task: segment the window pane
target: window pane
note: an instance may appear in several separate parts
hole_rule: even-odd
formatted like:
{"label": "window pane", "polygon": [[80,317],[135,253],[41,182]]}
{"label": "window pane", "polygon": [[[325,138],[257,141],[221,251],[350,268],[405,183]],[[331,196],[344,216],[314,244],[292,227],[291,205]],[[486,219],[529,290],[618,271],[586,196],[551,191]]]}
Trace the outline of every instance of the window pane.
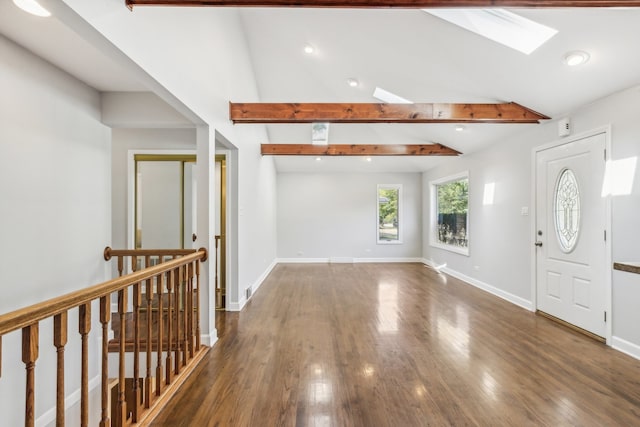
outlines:
{"label": "window pane", "polygon": [[577,181],[573,172],[569,169],[564,169],[560,174],[556,185],[554,209],[555,213],[554,218],[556,234],[560,245],[564,252],[570,252],[574,248],[578,238],[580,222],[580,195]]}
{"label": "window pane", "polygon": [[458,180],[436,185],[437,193],[437,239],[438,243],[466,248],[468,245],[467,233],[468,229],[468,178]]}
{"label": "window pane", "polygon": [[400,188],[399,187],[378,187],[378,242],[400,242],[399,208]]}

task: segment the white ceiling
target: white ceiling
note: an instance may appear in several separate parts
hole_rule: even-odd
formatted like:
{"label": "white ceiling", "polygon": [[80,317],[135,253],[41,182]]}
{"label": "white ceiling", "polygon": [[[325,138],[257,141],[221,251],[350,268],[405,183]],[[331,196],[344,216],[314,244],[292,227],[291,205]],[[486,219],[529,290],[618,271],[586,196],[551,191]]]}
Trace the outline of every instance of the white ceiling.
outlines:
{"label": "white ceiling", "polygon": [[[640,55],[634,46],[640,38],[640,9],[597,9],[511,10],[516,13],[560,31],[549,42],[528,56],[417,10],[276,9],[243,9],[242,14],[262,102],[377,102],[372,96],[373,90],[378,86],[415,102],[516,102],[554,118],[558,118],[580,106],[611,93],[640,83]],[[522,131],[527,125],[499,125],[479,124],[467,125],[465,132],[454,132],[454,125],[412,124],[361,125],[345,124],[330,126],[329,143],[419,143],[438,142],[465,153],[477,151],[507,135]],[[372,164],[363,165],[359,158],[347,163],[342,159],[326,158],[322,165],[309,165],[314,160],[284,157],[276,159],[279,171],[303,171],[312,168],[344,168],[382,170],[424,170],[446,159],[440,158],[386,159],[374,158]],[[272,143],[304,143],[310,141],[310,125],[269,125],[269,135]],[[561,59],[570,50],[585,50],[591,54],[591,61],[582,67],[570,68]],[[306,42],[316,47],[317,54],[307,55],[302,51]],[[351,77],[360,80],[360,87],[350,88],[345,81]]]}
{"label": "white ceiling", "polygon": [[[415,102],[516,102],[556,119],[580,106],[612,93],[640,83],[640,55],[635,46],[640,38],[640,9],[512,9],[517,13],[560,31],[549,42],[528,56],[493,42],[418,10],[278,9],[243,9],[241,13],[261,100],[265,102],[378,102],[371,96],[376,85]],[[145,87],[118,65],[54,18],[36,18],[19,10],[8,0],[0,2],[0,33],[22,45],[100,91],[145,91]],[[339,124],[332,124],[329,143],[412,144],[435,142],[444,144],[464,153],[472,153],[532,125],[469,124],[464,132],[454,132],[454,125],[440,124]],[[442,157],[376,158],[369,163],[360,158],[325,158],[320,163],[309,157],[278,157],[276,163],[279,171],[331,170],[336,171],[424,171],[447,159]],[[270,143],[308,143],[311,135],[310,124],[268,125]],[[592,56],[589,64],[571,69],[562,62],[563,55],[570,50],[585,50]],[[317,49],[313,55],[304,54],[303,47],[308,42]],[[345,81],[351,77],[358,79],[361,86],[352,89]],[[235,103],[248,100],[232,99]]]}
{"label": "white ceiling", "polygon": [[36,17],[16,8],[11,0],[1,0],[0,5],[0,34],[10,39],[92,87],[102,92],[111,91],[147,91],[146,87],[114,61],[87,42],[53,16],[48,18]]}

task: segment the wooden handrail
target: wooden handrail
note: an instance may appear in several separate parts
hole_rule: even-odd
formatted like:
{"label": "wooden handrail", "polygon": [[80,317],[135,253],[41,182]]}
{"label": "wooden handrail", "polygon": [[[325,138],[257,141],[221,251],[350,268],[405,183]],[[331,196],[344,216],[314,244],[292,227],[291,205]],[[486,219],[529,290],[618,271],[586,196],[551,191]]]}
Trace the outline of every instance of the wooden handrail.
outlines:
{"label": "wooden handrail", "polygon": [[[204,247],[192,252],[187,255],[148,268],[77,291],[73,292],[39,303],[4,314],[0,316],[0,335],[5,335],[10,332],[18,330],[82,305],[87,304],[94,300],[106,295],[123,290],[132,285],[196,260],[207,261],[207,251]],[[117,251],[112,250],[111,254],[115,257]]]}
{"label": "wooden handrail", "polygon": [[[22,329],[22,358],[26,371],[25,404],[25,427],[35,426],[35,369],[40,347],[40,323],[48,318],[53,320],[53,345],[56,351],[56,427],[65,427],[65,349],[69,334],[68,311],[78,309],[78,332],[81,340],[80,377],[80,427],[88,427],[90,423],[90,403],[89,362],[92,322],[92,303],[99,301],[99,321],[101,328],[101,368],[100,411],[93,413],[99,417],[99,427],[122,427],[144,421],[164,399],[168,399],[188,373],[203,356],[206,350],[200,346],[199,327],[200,263],[207,261],[207,249],[113,250],[108,247],[104,250],[105,261],[117,256],[118,273],[120,277],[8,313],[0,315],[0,367],[3,335]],[[109,327],[111,323],[111,296],[117,292],[117,310],[118,332],[118,375],[113,381],[109,379]],[[126,378],[126,355],[133,352],[133,378]],[[157,348],[157,376],[153,378],[151,367],[154,341]],[[146,376],[142,376],[140,359],[144,351],[147,363]],[[125,257],[130,258],[132,273],[123,275]],[[163,373],[162,351],[167,353],[166,377]],[[163,299],[166,295],[169,303],[168,312],[163,311]],[[146,299],[146,312],[142,316],[143,287]],[[168,323],[168,334],[164,337],[162,325]],[[146,326],[143,342],[141,331],[144,322]],[[154,310],[153,303],[157,297],[158,311]],[[151,258],[157,259],[157,264],[151,267]],[[127,343],[132,344],[132,350],[127,350]],[[175,334],[171,334],[173,322]],[[175,364],[171,364],[172,352]],[[163,347],[164,338],[168,344]]]}
{"label": "wooden handrail", "polygon": [[[201,248],[197,250],[193,249],[113,249],[107,246],[104,251],[104,260],[109,261],[112,257],[123,256],[135,256],[139,257],[154,256],[168,257],[169,256],[183,256],[192,254],[205,249]],[[206,256],[202,261],[206,261]]]}

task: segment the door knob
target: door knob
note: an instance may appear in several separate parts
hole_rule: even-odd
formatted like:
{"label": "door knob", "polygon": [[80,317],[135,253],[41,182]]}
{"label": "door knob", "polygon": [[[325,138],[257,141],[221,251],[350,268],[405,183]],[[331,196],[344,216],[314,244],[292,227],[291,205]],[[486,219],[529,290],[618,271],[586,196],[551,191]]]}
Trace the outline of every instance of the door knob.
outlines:
{"label": "door knob", "polygon": [[540,247],[542,247],[543,243],[539,241],[536,241],[535,244],[535,246]]}

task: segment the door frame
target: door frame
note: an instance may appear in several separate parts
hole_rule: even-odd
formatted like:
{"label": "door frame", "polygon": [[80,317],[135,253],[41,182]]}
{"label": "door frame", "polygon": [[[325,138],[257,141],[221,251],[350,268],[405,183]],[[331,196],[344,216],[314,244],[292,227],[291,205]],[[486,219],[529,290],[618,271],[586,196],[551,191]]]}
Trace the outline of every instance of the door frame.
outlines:
{"label": "door frame", "polygon": [[127,210],[126,223],[127,234],[126,247],[130,249],[135,249],[135,197],[136,191],[135,184],[136,180],[135,175],[136,171],[135,160],[136,155],[141,155],[176,156],[181,156],[190,155],[196,156],[196,150],[169,150],[139,149],[132,149],[127,151],[127,203],[126,208]]}
{"label": "door frame", "polygon": [[[538,310],[537,293],[537,260],[538,252],[534,244],[536,240],[537,208],[537,153],[549,149],[601,134],[605,134],[605,145],[606,155],[604,161],[608,163],[611,159],[611,125],[607,125],[561,139],[533,147],[531,159],[531,208],[532,214],[530,224],[530,233],[531,285],[531,298],[533,311]],[[612,234],[611,195],[605,196],[605,228],[606,232],[604,269],[605,287],[605,308],[607,315],[605,330],[606,345],[611,346],[613,317],[612,308]]]}

